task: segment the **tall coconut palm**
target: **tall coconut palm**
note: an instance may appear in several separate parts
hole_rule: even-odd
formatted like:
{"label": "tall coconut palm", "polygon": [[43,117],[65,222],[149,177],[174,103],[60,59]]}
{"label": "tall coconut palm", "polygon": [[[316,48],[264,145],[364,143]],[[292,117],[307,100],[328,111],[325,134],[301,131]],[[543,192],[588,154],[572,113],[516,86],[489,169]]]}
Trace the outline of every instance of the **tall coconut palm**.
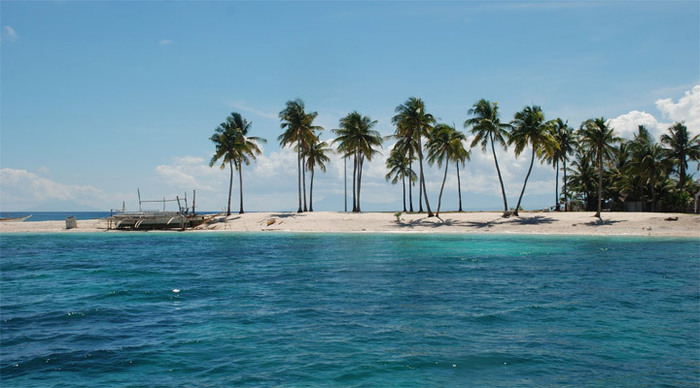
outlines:
{"label": "tall coconut palm", "polygon": [[[315,131],[323,128],[313,125],[313,120],[318,116],[317,112],[306,113],[304,103],[301,99],[287,101],[285,109],[278,114],[281,121],[281,128],[285,130],[278,138],[281,146],[288,146],[295,145],[298,159],[298,197],[299,201],[298,212],[303,212],[302,201],[302,175],[305,169],[303,161],[302,152],[308,145],[315,135]],[[304,198],[305,196],[305,184],[304,186]]]}
{"label": "tall coconut palm", "polygon": [[393,184],[397,184],[400,178],[402,183],[403,205],[403,211],[407,213],[406,198],[406,179],[408,178],[410,184],[417,179],[415,173],[410,166],[410,160],[407,152],[405,152],[400,148],[398,142],[392,150],[389,157],[386,162],[386,166],[389,171],[385,176],[385,179]]}
{"label": "tall coconut palm", "polygon": [[560,117],[551,122],[552,123],[551,130],[557,146],[548,160],[553,166],[555,170],[555,211],[561,211],[559,192],[559,163],[562,162],[563,178],[563,196],[565,199],[565,211],[568,211],[568,203],[566,202],[567,194],[567,169],[566,164],[569,160],[569,155],[573,154],[576,146],[573,129],[568,126],[568,121],[564,122]]}
{"label": "tall coconut palm", "polygon": [[661,136],[661,143],[667,146],[666,150],[668,157],[675,163],[679,176],[678,187],[685,187],[687,164],[688,159],[696,161],[700,160],[700,138],[698,134],[691,138],[687,131],[687,127],[682,122],[678,122],[668,129],[668,133]]}
{"label": "tall coconut palm", "polygon": [[[392,119],[392,123],[396,124],[396,138],[405,138],[411,143],[418,154],[419,168],[419,197],[425,198],[426,209],[429,217],[434,216],[430,208],[425,181],[423,165],[422,136],[428,136],[435,121],[434,117],[425,111],[425,107],[424,103],[420,98],[410,97],[402,104],[395,108],[395,115]],[[419,211],[422,211],[422,201],[419,199]]]}
{"label": "tall coconut palm", "polygon": [[239,113],[233,112],[227,118],[225,122],[219,125],[210,139],[214,143],[216,148],[215,153],[210,162],[211,167],[220,159],[222,159],[221,168],[225,168],[227,162],[231,170],[230,175],[227,212],[227,216],[231,213],[230,208],[233,180],[233,173],[234,167],[238,170],[239,174],[240,206],[239,213],[244,214],[243,197],[243,191],[242,168],[243,164],[249,165],[251,160],[255,159],[256,155],[260,155],[261,151],[258,146],[258,142],[266,143],[266,140],[258,137],[249,137],[247,135],[252,123],[243,118]]}
{"label": "tall coconut palm", "polygon": [[544,114],[539,106],[534,105],[525,107],[522,111],[516,113],[514,117],[513,126],[514,126],[509,138],[509,144],[515,144],[514,151],[516,158],[522,153],[526,146],[531,145],[531,160],[517,204],[515,208],[514,215],[518,216],[521,202],[534,164],[535,156],[541,159],[553,154],[554,150],[558,147],[554,138],[551,133],[551,123],[545,121]]}
{"label": "tall coconut palm", "polygon": [[313,213],[313,187],[314,177],[316,166],[324,172],[326,171],[326,167],[325,163],[329,162],[330,160],[327,154],[332,151],[328,146],[328,145],[325,141],[321,141],[317,136],[302,152],[303,156],[305,159],[305,166],[311,173],[309,196],[309,211]]}
{"label": "tall coconut palm", "polygon": [[601,218],[602,204],[603,176],[604,164],[606,160],[610,159],[614,151],[614,144],[619,142],[621,139],[615,135],[614,129],[609,127],[609,123],[606,123],[605,118],[601,118],[589,119],[582,124],[578,132],[580,144],[595,158],[598,171],[598,202],[595,217]]}
{"label": "tall coconut palm", "polygon": [[438,124],[431,132],[426,145],[428,152],[428,160],[431,165],[437,163],[438,167],[442,167],[443,162],[445,164],[445,168],[439,196],[437,209],[435,214],[438,216],[441,208],[441,200],[447,176],[449,162],[454,160],[457,165],[460,157],[465,158],[469,157],[468,153],[465,155],[459,151],[464,149],[462,141],[465,139],[464,134],[458,131],[452,126],[445,124]]}
{"label": "tall coconut palm", "polygon": [[662,181],[665,177],[664,173],[667,167],[669,160],[665,158],[665,153],[662,146],[653,141],[642,143],[634,154],[631,164],[632,169],[637,172],[643,183],[648,186],[651,192],[651,210],[653,213],[656,209],[657,191],[657,184]]}
{"label": "tall coconut palm", "polygon": [[333,130],[338,137],[333,141],[338,143],[338,151],[342,153],[344,157],[353,156],[354,165],[353,172],[353,212],[361,212],[360,199],[362,172],[365,159],[370,160],[378,152],[376,148],[381,147],[382,141],[381,135],[376,131],[371,129],[378,123],[365,116],[363,116],[355,110],[339,120],[339,128]]}
{"label": "tall coconut palm", "polygon": [[[413,178],[409,179],[408,184],[408,190],[409,204],[408,211],[414,212],[412,195],[414,183],[418,180],[417,175],[413,168],[413,163],[416,159],[414,149],[414,144],[408,139],[404,137],[399,137],[391,152],[401,155],[401,159],[405,159],[407,163],[407,168]],[[389,136],[395,138],[397,135]]]}
{"label": "tall coconut palm", "polygon": [[469,109],[468,114],[475,116],[464,121],[464,128],[472,127],[470,130],[475,136],[470,146],[472,148],[479,144],[481,145],[482,152],[486,152],[488,144],[490,145],[495,164],[503,198],[504,210],[503,216],[507,217],[509,214],[506,194],[500,169],[498,163],[495,147],[496,143],[500,144],[506,151],[507,145],[508,130],[513,127],[509,124],[500,122],[497,103],[492,103],[484,98],[478,101]]}

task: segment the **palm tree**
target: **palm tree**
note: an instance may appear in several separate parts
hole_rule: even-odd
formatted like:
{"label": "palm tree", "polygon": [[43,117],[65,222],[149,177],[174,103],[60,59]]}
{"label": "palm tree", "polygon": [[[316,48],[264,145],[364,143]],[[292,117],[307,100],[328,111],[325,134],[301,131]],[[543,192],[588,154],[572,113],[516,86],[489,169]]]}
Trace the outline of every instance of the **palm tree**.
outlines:
{"label": "palm tree", "polygon": [[[597,190],[596,174],[596,170],[590,154],[584,150],[579,148],[576,153],[575,157],[569,170],[571,172],[570,177],[570,184],[572,189],[569,194],[575,194],[578,200],[582,201],[586,210],[591,210],[595,207],[592,202]],[[568,201],[568,197],[564,198]]]}
{"label": "palm tree", "polygon": [[579,139],[581,145],[595,158],[598,171],[598,203],[595,217],[601,218],[602,202],[603,178],[604,161],[610,159],[614,151],[614,144],[620,141],[620,138],[615,135],[614,129],[609,127],[604,118],[589,119],[582,124],[579,130]]}
{"label": "palm tree", "polygon": [[306,168],[311,172],[311,177],[309,195],[309,211],[313,213],[313,187],[315,168],[317,166],[324,172],[326,171],[326,167],[325,163],[329,162],[330,160],[326,153],[333,151],[328,146],[328,144],[316,137],[312,143],[302,151],[302,155],[305,159]]}
{"label": "palm tree", "polygon": [[382,139],[380,133],[371,129],[376,125],[377,121],[362,115],[355,110],[339,120],[339,128],[333,130],[338,137],[333,141],[339,143],[338,147],[338,151],[343,153],[343,157],[353,156],[354,163],[353,174],[353,212],[361,212],[360,199],[362,174],[364,161],[366,159],[371,161],[373,155],[378,152],[374,147],[381,147]]}
{"label": "palm tree", "polygon": [[[392,150],[392,153],[396,153],[401,155],[401,158],[405,159],[407,163],[407,169],[409,170],[412,177],[409,181],[408,189],[409,199],[409,211],[414,212],[412,194],[413,190],[413,186],[418,179],[413,168],[413,163],[416,159],[414,155],[414,148],[412,142],[408,139],[404,137],[399,137],[397,141]],[[387,137],[389,138],[396,137],[396,135]]]}
{"label": "palm tree", "polygon": [[665,153],[662,147],[655,142],[643,143],[637,151],[635,157],[632,162],[632,168],[638,172],[638,176],[642,179],[642,183],[649,186],[651,193],[651,210],[653,213],[656,209],[657,192],[656,188],[658,183],[664,180],[664,172],[669,161],[668,159],[665,159]]}
{"label": "palm tree", "polygon": [[[446,180],[449,162],[454,160],[457,165],[460,157],[464,158],[466,154],[460,154],[459,149],[464,150],[462,141],[465,139],[464,134],[456,130],[454,126],[450,126],[446,124],[438,124],[431,133],[426,144],[428,151],[428,160],[430,164],[437,163],[438,167],[442,167],[443,162],[445,165],[445,169],[441,186],[436,214],[438,217],[441,206],[441,200]],[[470,157],[467,152],[466,158]]]}
{"label": "palm tree", "polygon": [[698,161],[700,158],[700,140],[699,135],[695,135],[691,139],[686,127],[683,122],[678,122],[668,129],[668,134],[661,135],[661,143],[667,146],[666,151],[668,156],[677,166],[679,176],[678,187],[684,187],[686,179],[687,159]]}
{"label": "palm tree", "polygon": [[515,145],[515,156],[518,157],[527,145],[531,145],[532,151],[530,165],[517,204],[515,208],[514,215],[518,216],[521,202],[530,175],[534,164],[535,156],[539,158],[545,158],[553,153],[557,146],[556,141],[551,133],[551,123],[544,120],[544,114],[539,106],[534,105],[526,107],[521,111],[515,114],[513,123],[514,127],[510,135],[508,143]]}
{"label": "palm tree", "polygon": [[221,167],[223,170],[228,162],[230,169],[230,176],[228,200],[227,215],[231,213],[230,208],[233,180],[233,173],[234,167],[238,170],[239,174],[240,206],[239,214],[244,214],[243,201],[243,192],[242,169],[243,164],[249,165],[251,159],[253,160],[262,153],[256,142],[266,142],[266,140],[258,137],[248,137],[247,135],[252,123],[243,118],[239,113],[233,112],[227,118],[225,122],[219,125],[210,139],[214,143],[216,148],[215,153],[210,162],[210,168],[220,159],[222,159]]}
{"label": "palm tree", "polygon": [[[314,138],[316,130],[321,130],[324,128],[313,125],[313,120],[318,116],[317,112],[306,113],[304,103],[301,99],[297,99],[286,102],[286,108],[279,113],[279,117],[281,121],[281,128],[285,130],[278,138],[281,146],[288,146],[294,144],[297,152],[298,160],[298,191],[299,203],[298,212],[304,211],[302,207],[302,174],[305,183],[305,170],[303,161],[302,152]],[[304,198],[306,194],[304,183]],[[304,208],[306,207],[306,202],[304,199]]]}
{"label": "palm tree", "polygon": [[[434,117],[430,114],[425,112],[424,102],[420,98],[410,97],[402,104],[395,108],[396,115],[392,118],[392,122],[396,125],[397,129],[395,134],[397,138],[406,138],[412,145],[418,154],[419,166],[419,197],[424,196],[428,215],[429,218],[433,216],[429,203],[425,181],[423,167],[422,136],[428,136],[432,129],[432,125],[435,121]],[[422,201],[419,199],[419,211],[422,211]]]}
{"label": "palm tree", "polygon": [[566,164],[569,159],[569,155],[573,154],[576,144],[573,130],[568,125],[568,121],[564,122],[560,117],[552,122],[552,134],[558,146],[553,150],[553,154],[548,158],[555,168],[555,211],[561,211],[560,205],[561,201],[559,195],[559,163],[563,163],[563,196],[565,199],[565,211],[568,211],[568,203],[566,202],[567,194],[567,169]]}
{"label": "palm tree", "polygon": [[503,198],[504,208],[503,216],[506,217],[509,215],[506,195],[502,177],[495,150],[495,144],[498,143],[502,145],[504,149],[507,149],[507,143],[508,131],[512,125],[505,123],[501,123],[499,116],[497,103],[492,103],[486,99],[482,99],[477,102],[469,109],[468,114],[475,116],[464,121],[464,128],[471,127],[471,133],[475,135],[470,147],[472,148],[479,144],[481,145],[482,152],[486,152],[487,147],[490,143]]}
{"label": "palm tree", "polygon": [[397,184],[400,178],[402,182],[403,206],[403,211],[407,213],[406,200],[406,178],[408,177],[409,181],[409,185],[416,180],[416,175],[410,166],[410,160],[407,153],[399,147],[399,143],[396,143],[390,154],[390,155],[386,162],[386,166],[389,170],[385,177],[385,179],[393,184]]}

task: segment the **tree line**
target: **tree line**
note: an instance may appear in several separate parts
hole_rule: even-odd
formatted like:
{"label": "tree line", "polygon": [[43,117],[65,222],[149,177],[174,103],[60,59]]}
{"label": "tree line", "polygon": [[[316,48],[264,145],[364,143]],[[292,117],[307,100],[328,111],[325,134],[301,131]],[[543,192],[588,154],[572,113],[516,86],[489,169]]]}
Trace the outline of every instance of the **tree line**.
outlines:
{"label": "tree line", "polygon": [[[477,147],[492,155],[503,201],[503,216],[518,215],[535,161],[551,165],[555,169],[554,209],[595,211],[598,218],[603,209],[628,210],[632,204],[635,210],[691,212],[694,194],[700,188],[688,173],[688,161],[700,160],[700,140],[698,135],[691,137],[684,123],[676,122],[656,141],[645,127],[640,126],[633,139],[625,140],[617,136],[609,121],[602,118],[587,119],[576,130],[560,117],[547,121],[541,107],[536,105],[527,106],[515,114],[511,121],[501,121],[498,103],[480,99],[469,108],[463,126],[473,137],[469,145],[465,133],[458,130],[454,124],[439,123],[426,109],[422,98],[411,97],[396,107],[391,121],[395,128],[393,135],[383,138],[374,128],[378,122],[354,110],[339,120],[338,127],[332,130],[336,137],[330,144],[319,138],[323,127],[314,124],[318,112],[307,112],[302,99],[290,100],[279,114],[282,132],[277,139],[282,147],[291,147],[297,154],[298,212],[313,211],[313,183],[316,170],[326,171],[330,151],[338,151],[346,161],[352,159],[352,212],[361,212],[362,173],[365,161],[370,162],[386,140],[396,140],[386,161],[386,180],[394,184],[402,183],[403,212],[414,212],[413,190],[418,185],[418,212],[426,212],[429,217],[439,215],[449,164],[455,165],[458,185],[459,212],[462,210],[460,167],[470,160],[471,150]],[[222,169],[228,166],[230,171],[227,214],[231,214],[231,196],[235,171],[239,171],[240,213],[244,213],[242,168],[261,154],[258,144],[267,140],[247,135],[252,124],[234,111],[216,129],[210,140],[215,144],[215,152],[210,162],[211,167],[220,161]],[[509,208],[496,148],[506,151],[510,146],[517,158],[527,150],[530,161],[516,205]],[[426,187],[424,163],[444,169],[436,210],[432,211]],[[564,174],[560,194],[559,171]],[[310,181],[307,201],[307,172]]]}

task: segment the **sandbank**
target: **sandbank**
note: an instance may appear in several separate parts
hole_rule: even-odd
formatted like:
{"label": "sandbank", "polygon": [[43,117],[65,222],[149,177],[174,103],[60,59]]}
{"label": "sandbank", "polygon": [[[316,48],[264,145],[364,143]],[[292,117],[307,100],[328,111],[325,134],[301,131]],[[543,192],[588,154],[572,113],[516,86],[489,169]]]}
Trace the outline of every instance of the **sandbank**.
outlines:
{"label": "sandbank", "polygon": [[[425,214],[402,213],[398,218],[394,212],[347,213],[341,212],[314,212],[304,213],[282,212],[252,212],[243,214],[221,215],[214,218],[210,223],[185,231],[185,233],[230,232],[275,232],[402,233],[515,234],[560,235],[605,235],[628,236],[700,237],[700,215],[689,214],[604,212],[600,221],[592,212],[521,212],[519,217],[502,218],[500,212],[447,212],[430,218]],[[66,230],[64,221],[45,221],[12,223],[8,222],[0,223],[0,233],[53,233],[58,232],[73,233],[96,232],[125,233],[118,230],[107,230],[108,223],[105,219],[78,220],[78,228]]]}

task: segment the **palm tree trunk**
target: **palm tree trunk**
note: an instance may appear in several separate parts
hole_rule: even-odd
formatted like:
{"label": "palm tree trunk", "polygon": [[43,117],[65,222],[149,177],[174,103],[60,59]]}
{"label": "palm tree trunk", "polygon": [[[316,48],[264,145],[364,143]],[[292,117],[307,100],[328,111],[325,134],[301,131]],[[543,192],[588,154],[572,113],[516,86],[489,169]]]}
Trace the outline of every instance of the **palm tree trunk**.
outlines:
{"label": "palm tree trunk", "polygon": [[409,155],[410,160],[409,167],[411,173],[409,176],[409,208],[411,213],[414,212],[413,204],[412,199],[412,194],[413,182],[411,178],[411,174],[413,173],[412,166],[412,150]]}
{"label": "palm tree trunk", "polygon": [[519,216],[519,211],[522,198],[524,194],[527,182],[534,164],[535,152],[535,148],[533,143],[531,161],[530,166],[524,182],[523,187],[520,194],[519,199],[516,206],[514,214],[515,216]]}
{"label": "palm tree trunk", "polygon": [[353,192],[353,201],[352,212],[356,212],[357,210],[356,194],[357,170],[358,165],[357,154],[355,154],[354,156],[353,181],[353,188],[352,186]]}
{"label": "palm tree trunk", "polygon": [[359,160],[358,174],[357,193],[357,213],[361,212],[360,200],[361,188],[361,184],[362,172],[363,166],[364,156],[360,155]]}
{"label": "palm tree trunk", "polygon": [[405,175],[402,175],[402,185],[403,203],[403,212],[406,212],[406,190],[405,179]]}
{"label": "palm tree trunk", "polygon": [[504,211],[503,216],[506,217],[508,216],[508,208],[506,195],[502,177],[498,163],[493,140],[493,135],[489,132],[490,141],[495,164],[499,180],[503,198],[504,206]]}
{"label": "palm tree trunk", "polygon": [[598,186],[598,198],[597,211],[595,217],[601,218],[602,202],[602,177],[603,173],[602,156],[602,151],[599,147],[598,151],[597,160],[599,173]]}
{"label": "palm tree trunk", "polygon": [[303,209],[305,213],[307,211],[307,207],[306,186],[305,176],[306,168],[306,162],[305,157],[302,156],[302,171],[303,191]]}
{"label": "palm tree trunk", "polygon": [[242,174],[242,165],[241,160],[238,161],[239,181],[239,187],[240,201],[240,205],[239,214],[243,214],[244,213],[243,202],[243,195]]}
{"label": "palm tree trunk", "polygon": [[423,162],[422,164],[423,159],[421,137],[419,134],[418,141],[419,164],[420,168],[420,179],[424,197],[428,214],[428,217],[433,217],[434,215],[431,211],[427,194],[427,191],[425,183],[423,168]]}
{"label": "palm tree trunk", "polygon": [[459,160],[456,164],[457,171],[458,187],[459,208],[458,211],[461,212],[463,211],[462,205],[461,186],[460,176],[459,167]]}
{"label": "palm tree trunk", "polygon": [[564,158],[563,163],[563,194],[565,202],[564,205],[564,211],[568,213],[568,209],[569,201],[568,203],[567,182],[567,172],[566,161]]}
{"label": "palm tree trunk", "polygon": [[555,211],[559,212],[560,210],[560,205],[559,194],[558,189],[559,191],[558,181],[559,171],[558,166],[559,162],[560,161],[556,160],[555,165]]}
{"label": "palm tree trunk", "polygon": [[679,178],[678,188],[683,188],[685,183],[686,178],[685,165],[686,161],[685,160],[685,155],[681,161],[680,159]]}
{"label": "palm tree trunk", "polygon": [[310,170],[311,174],[310,184],[309,197],[309,212],[313,212],[313,191],[314,173],[314,169],[312,169]]}
{"label": "palm tree trunk", "polygon": [[230,172],[230,182],[228,196],[227,216],[231,215],[231,201],[232,193],[233,177],[233,173],[234,169],[232,160],[229,160]]}
{"label": "palm tree trunk", "polygon": [[437,210],[435,214],[437,216],[439,216],[439,214],[441,206],[441,198],[443,193],[444,187],[446,180],[449,163],[446,160],[446,163],[445,170],[441,187],[438,202]]}
{"label": "palm tree trunk", "polygon": [[301,183],[301,171],[302,167],[301,162],[301,149],[299,144],[297,145],[298,151],[298,200],[299,204],[297,213],[301,213],[302,211],[302,204]]}

